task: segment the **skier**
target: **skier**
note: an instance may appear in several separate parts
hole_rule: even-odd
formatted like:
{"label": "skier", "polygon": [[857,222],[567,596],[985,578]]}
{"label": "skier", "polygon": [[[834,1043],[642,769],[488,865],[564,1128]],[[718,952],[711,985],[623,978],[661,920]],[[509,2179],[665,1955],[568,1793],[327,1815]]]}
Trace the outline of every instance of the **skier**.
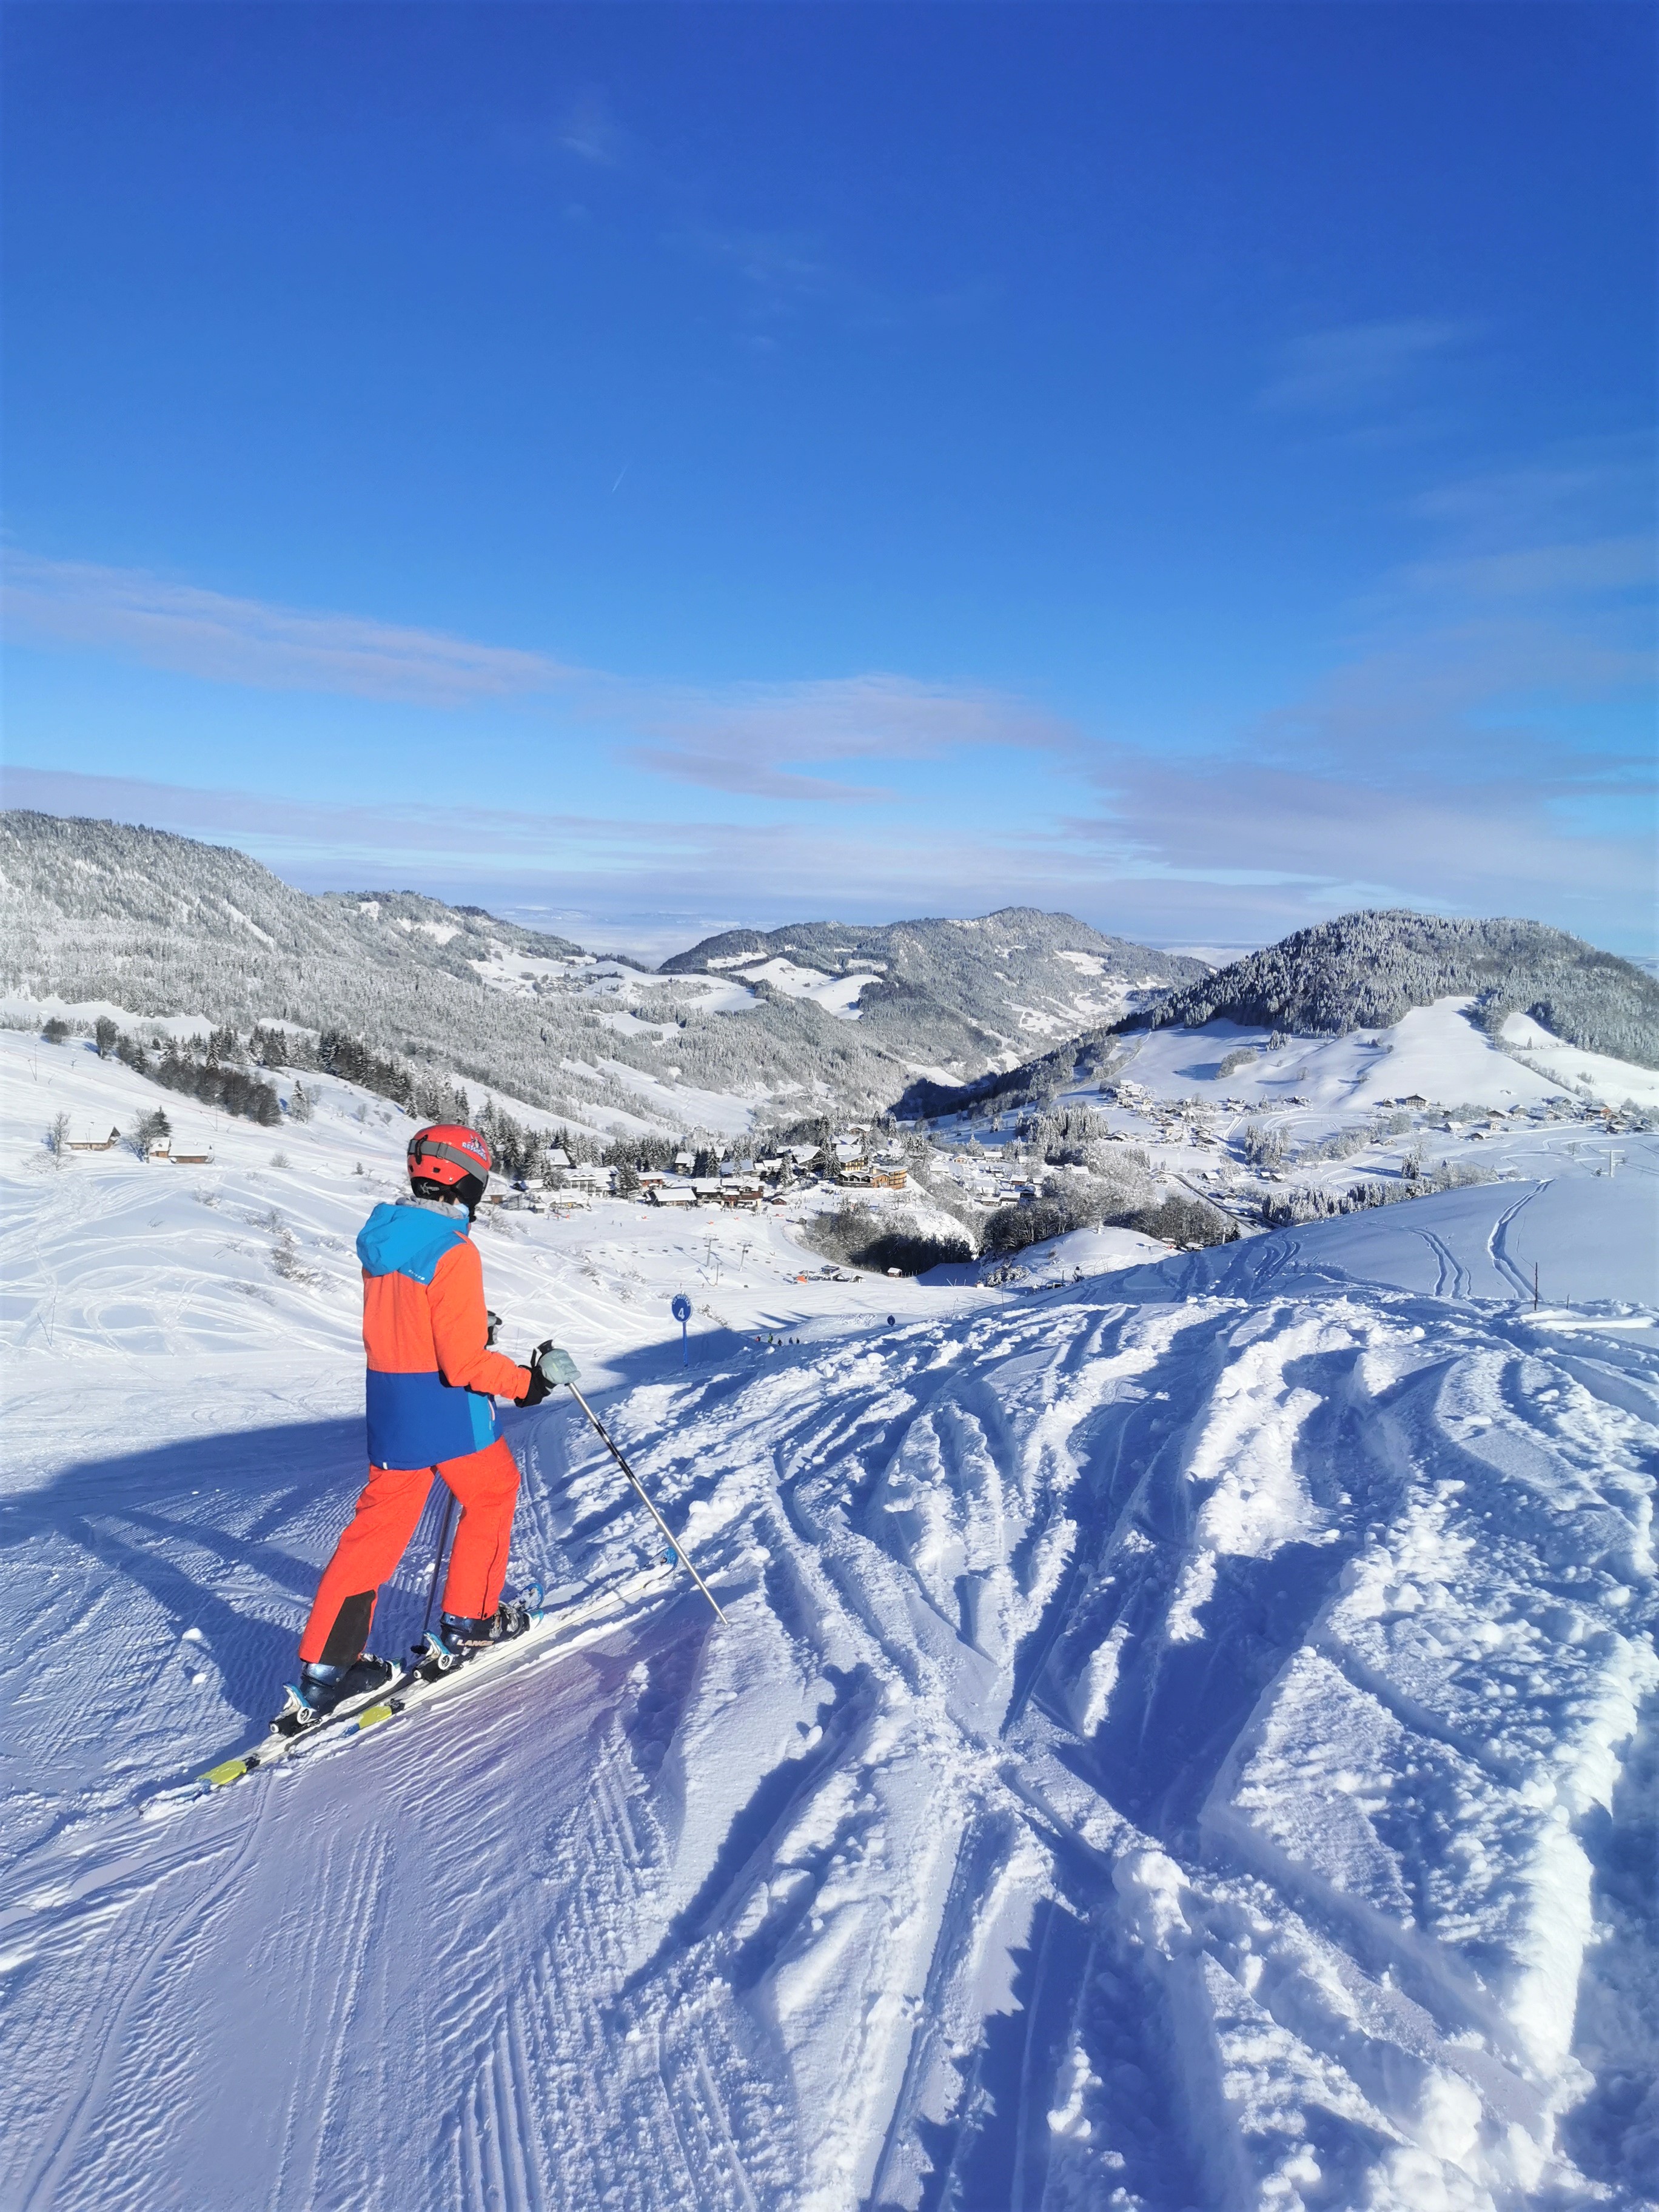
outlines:
{"label": "skier", "polygon": [[501,1601],[520,1479],[518,1467],[497,1429],[492,1397],[535,1406],[550,1388],[538,1364],[550,1340],[522,1366],[491,1348],[479,1255],[468,1234],[491,1167],[490,1148],[479,1132],[453,1124],[421,1128],[407,1148],[411,1196],[375,1206],[356,1242],[363,1272],[369,1480],[324,1572],[300,1645],[300,1683],[290,1690],[290,1717],[306,1726],[343,1700],[381,1687],[397,1671],[388,1662],[364,1654],[379,1587],[395,1569],[421,1516],[434,1473],[442,1478],[462,1508],[446,1581],[439,1640],[456,1657],[524,1632],[531,1619],[524,1607]]}

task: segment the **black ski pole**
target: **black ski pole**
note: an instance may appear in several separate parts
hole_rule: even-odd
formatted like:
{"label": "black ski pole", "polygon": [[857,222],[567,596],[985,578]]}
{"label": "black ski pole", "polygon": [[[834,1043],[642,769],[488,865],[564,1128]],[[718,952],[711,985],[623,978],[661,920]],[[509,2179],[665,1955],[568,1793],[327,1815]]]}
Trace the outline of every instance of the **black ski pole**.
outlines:
{"label": "black ski pole", "polygon": [[727,1618],[690,1560],[681,1540],[674,1535],[640,1480],[574,1382],[566,1384],[595,1431],[640,1498],[722,1624]]}
{"label": "black ski pole", "polygon": [[447,1502],[437,1546],[427,1603],[416,1649],[424,1643],[437,1590],[456,1501],[454,1494],[446,1485]]}

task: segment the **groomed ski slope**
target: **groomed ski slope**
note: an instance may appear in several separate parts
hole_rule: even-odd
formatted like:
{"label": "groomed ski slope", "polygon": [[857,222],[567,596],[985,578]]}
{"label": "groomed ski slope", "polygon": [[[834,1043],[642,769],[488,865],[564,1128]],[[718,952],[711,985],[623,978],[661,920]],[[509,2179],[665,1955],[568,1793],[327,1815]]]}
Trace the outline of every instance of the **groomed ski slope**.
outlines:
{"label": "groomed ski slope", "polygon": [[[168,2212],[507,2207],[1144,2212],[1649,2205],[1659,2157],[1655,2071],[1655,1567],[1648,1535],[1659,1389],[1652,1332],[1584,1279],[1570,1316],[1476,1273],[1477,1254],[1516,1255],[1562,1183],[1470,1190],[999,1305],[915,1289],[900,1316],[827,1313],[774,1353],[713,1337],[685,1371],[675,1345],[613,1343],[600,1407],[729,1610],[726,1630],[689,1589],[572,1657],[534,1664],[495,1693],[194,1802],[179,1787],[266,1711],[362,1468],[354,1362],[343,1340],[202,1350],[233,1297],[213,1232],[191,1305],[187,1253],[169,1249],[167,1351],[144,1360],[94,1346],[85,1255],[48,1350],[30,1332],[5,1512],[6,1880],[0,1926],[0,2206]],[[569,1406],[510,1417],[526,1473],[515,1564],[577,1582],[649,1548],[625,1486]],[[1620,1181],[1580,1176],[1559,1218],[1626,1284],[1650,1245],[1655,1140],[1632,1138]],[[62,1255],[65,1174],[32,1188],[39,1266]],[[422,1534],[381,1624],[407,1634],[424,1598]]]}

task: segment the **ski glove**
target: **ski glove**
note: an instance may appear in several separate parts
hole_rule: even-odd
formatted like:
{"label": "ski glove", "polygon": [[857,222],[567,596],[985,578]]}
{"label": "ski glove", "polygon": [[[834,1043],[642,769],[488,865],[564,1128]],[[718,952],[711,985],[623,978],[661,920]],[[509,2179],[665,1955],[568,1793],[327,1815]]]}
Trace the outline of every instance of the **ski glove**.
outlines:
{"label": "ski glove", "polygon": [[571,1356],[550,1340],[537,1350],[535,1371],[545,1378],[548,1387],[576,1382],[579,1370]]}
{"label": "ski glove", "polygon": [[538,1346],[528,1362],[532,1379],[527,1391],[514,1402],[522,1407],[531,1407],[541,1403],[556,1384],[574,1382],[579,1373],[574,1360],[550,1339]]}

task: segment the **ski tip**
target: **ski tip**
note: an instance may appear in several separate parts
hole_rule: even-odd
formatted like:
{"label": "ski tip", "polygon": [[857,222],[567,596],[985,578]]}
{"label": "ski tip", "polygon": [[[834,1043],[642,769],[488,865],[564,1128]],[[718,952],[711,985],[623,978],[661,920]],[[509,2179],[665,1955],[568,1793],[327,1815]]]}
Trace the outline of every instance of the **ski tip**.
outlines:
{"label": "ski tip", "polygon": [[214,1787],[221,1787],[238,1780],[252,1770],[257,1761],[251,1757],[244,1755],[228,1759],[207,1771],[201,1778],[206,1784]]}

